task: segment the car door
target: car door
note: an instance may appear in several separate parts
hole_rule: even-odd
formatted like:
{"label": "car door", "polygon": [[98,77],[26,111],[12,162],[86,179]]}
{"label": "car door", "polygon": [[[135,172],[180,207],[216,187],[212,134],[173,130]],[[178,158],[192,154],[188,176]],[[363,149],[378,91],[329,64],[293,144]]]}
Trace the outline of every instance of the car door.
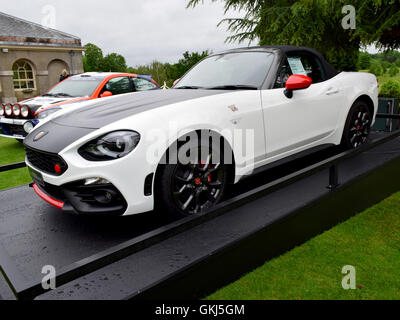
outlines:
{"label": "car door", "polygon": [[[307,52],[296,52],[285,57],[276,77],[275,85],[273,89],[262,91],[262,103],[265,127],[267,158],[275,157],[280,158],[289,153],[294,153],[323,143],[324,139],[331,135],[336,129],[341,100],[340,93],[333,80],[326,80],[324,70],[318,58]],[[307,89],[295,91],[291,100],[284,95],[286,79],[293,74],[302,74],[312,78],[313,84]]]}
{"label": "car door", "polygon": [[116,77],[112,78],[106,83],[101,91],[99,96],[105,92],[106,91],[108,91],[112,93],[112,95],[117,95],[127,93],[134,92],[134,88],[131,82],[129,77],[125,76],[120,76],[122,77]]}

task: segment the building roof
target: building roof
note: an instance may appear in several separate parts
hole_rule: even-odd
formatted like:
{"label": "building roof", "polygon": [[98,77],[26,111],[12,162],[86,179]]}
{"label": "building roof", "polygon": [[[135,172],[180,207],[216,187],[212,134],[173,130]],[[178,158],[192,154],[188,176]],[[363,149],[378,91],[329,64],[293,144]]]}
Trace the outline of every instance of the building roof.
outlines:
{"label": "building roof", "polygon": [[56,30],[44,27],[42,25],[31,22],[0,12],[0,44],[19,45],[51,46],[70,47],[81,47],[81,41],[78,37]]}

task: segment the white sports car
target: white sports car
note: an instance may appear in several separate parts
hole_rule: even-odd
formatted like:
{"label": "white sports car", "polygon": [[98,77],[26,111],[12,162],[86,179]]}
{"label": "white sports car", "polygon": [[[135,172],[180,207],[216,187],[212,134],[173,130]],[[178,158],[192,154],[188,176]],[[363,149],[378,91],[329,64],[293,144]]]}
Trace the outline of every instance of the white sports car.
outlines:
{"label": "white sports car", "polygon": [[36,129],[25,138],[26,162],[33,178],[33,188],[39,196],[51,204],[65,211],[81,214],[133,215],[159,208],[167,215],[184,216],[203,213],[214,207],[223,197],[228,183],[237,183],[242,177],[284,161],[289,157],[315,151],[326,146],[342,144],[345,148],[355,148],[365,143],[376,115],[378,102],[378,82],[374,75],[366,73],[338,72],[316,51],[302,47],[278,46],[242,48],[211,55],[192,68],[171,90],[142,92],[84,102],[73,110],[64,112]]}

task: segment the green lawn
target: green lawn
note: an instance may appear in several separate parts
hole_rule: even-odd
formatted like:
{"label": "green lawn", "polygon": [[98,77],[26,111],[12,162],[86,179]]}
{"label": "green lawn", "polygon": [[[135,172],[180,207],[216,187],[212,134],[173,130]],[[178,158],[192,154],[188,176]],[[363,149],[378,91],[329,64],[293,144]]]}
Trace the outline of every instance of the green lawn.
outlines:
{"label": "green lawn", "polygon": [[[17,141],[13,139],[9,139],[0,137],[0,166],[3,165],[18,162],[24,161],[25,153],[22,144]],[[21,168],[23,169],[19,169],[6,172],[0,173],[0,190],[9,188],[29,183],[31,179],[26,168]]]}
{"label": "green lawn", "polygon": [[24,149],[22,144],[14,139],[12,139],[0,137],[0,166],[3,165],[18,162],[24,161],[25,154]]}
{"label": "green lawn", "polygon": [[[314,300],[327,299],[345,300],[350,299],[400,299],[400,192],[384,201],[283,255],[266,263],[261,267],[237,281],[211,295],[207,299],[269,300],[282,299],[310,299]],[[356,268],[357,276],[357,290],[344,290],[341,284],[343,276],[341,270],[344,265],[351,265]]]}

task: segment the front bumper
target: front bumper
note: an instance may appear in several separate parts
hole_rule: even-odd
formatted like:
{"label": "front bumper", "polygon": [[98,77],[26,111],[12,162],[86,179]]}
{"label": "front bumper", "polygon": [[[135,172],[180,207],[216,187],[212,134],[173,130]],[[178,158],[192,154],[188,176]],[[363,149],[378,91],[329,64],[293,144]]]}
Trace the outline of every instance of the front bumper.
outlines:
{"label": "front bumper", "polygon": [[118,216],[123,215],[127,207],[127,203],[118,190],[112,184],[96,185],[91,185],[87,186],[78,184],[71,184],[59,187],[41,181],[35,180],[35,176],[33,176],[33,183],[30,185],[34,190],[38,196],[51,205],[67,213],[83,215],[114,215]]}
{"label": "front bumper", "polygon": [[[50,167],[43,167],[39,161],[36,166],[26,157],[26,163],[31,172],[31,176],[40,189],[52,198],[63,203],[62,210],[82,214],[109,214],[132,215],[148,212],[154,210],[154,197],[153,188],[155,167],[149,164],[145,160],[146,153],[142,152],[135,152],[131,155],[118,160],[106,162],[91,162],[84,159],[75,151],[72,150],[58,154],[53,154],[50,160],[54,158],[53,166],[61,163],[60,159],[64,160],[67,166],[61,166],[65,171],[59,174],[50,171]],[[83,181],[87,179],[92,179],[98,177],[106,180],[111,184],[111,189],[107,189],[110,185],[95,185],[94,189],[84,191],[89,191],[89,196],[93,197],[93,193],[97,188],[97,193],[105,189],[123,200],[123,204],[117,203],[121,207],[115,208],[99,203],[90,202],[85,202],[81,196]],[[47,159],[49,154],[45,155],[40,159]],[[36,161],[34,157],[30,159]],[[75,189],[79,186],[79,190]]]}
{"label": "front bumper", "polygon": [[31,119],[15,119],[3,117],[0,117],[0,136],[8,138],[12,138],[17,139],[24,140],[25,138],[28,134],[24,129],[24,125],[28,122],[32,123],[33,127],[37,126],[39,124],[39,120]]}

